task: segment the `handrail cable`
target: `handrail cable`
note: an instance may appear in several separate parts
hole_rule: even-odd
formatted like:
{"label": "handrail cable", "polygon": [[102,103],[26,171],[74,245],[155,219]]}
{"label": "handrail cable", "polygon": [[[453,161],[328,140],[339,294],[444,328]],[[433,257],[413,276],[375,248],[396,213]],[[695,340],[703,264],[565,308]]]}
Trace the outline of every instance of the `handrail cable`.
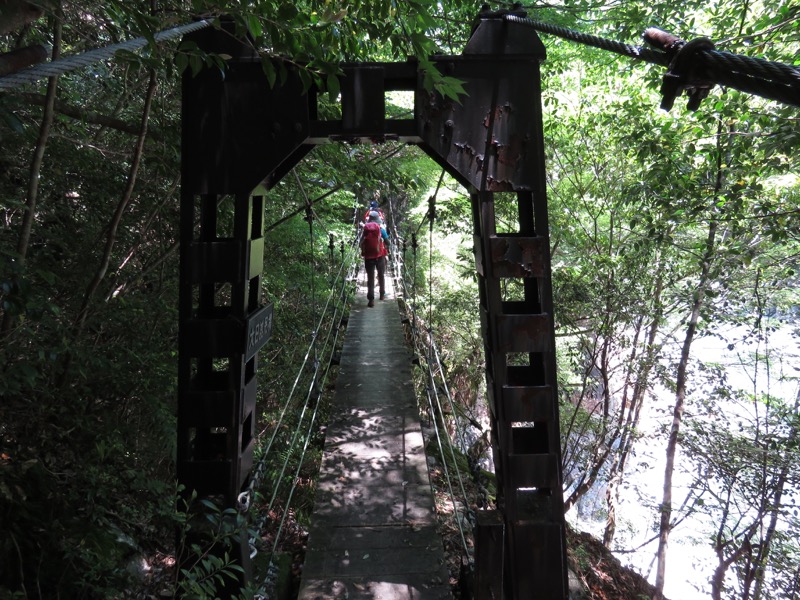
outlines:
{"label": "handrail cable", "polygon": [[[319,361],[315,361],[314,365],[313,374],[306,397],[306,401],[298,421],[298,429],[295,430],[295,434],[289,446],[293,449],[296,439],[296,437],[299,426],[303,419],[308,406],[309,397],[311,396],[315,386],[317,384],[316,375],[318,375],[320,367]],[[336,323],[335,317],[340,307],[335,306],[334,311],[334,316],[329,325],[326,343],[330,337],[330,333],[333,329]],[[273,490],[273,494],[266,512],[270,512],[277,496],[279,485]],[[335,289],[332,289],[325,307],[322,314],[326,313],[331,299],[336,291]],[[278,480],[282,478],[285,473],[289,457],[288,455],[280,474]],[[344,263],[340,267],[340,274],[344,269]]]}
{"label": "handrail cable", "polygon": [[[312,302],[312,313],[316,313],[315,273],[316,273],[314,254],[314,230],[313,223],[315,218],[318,218],[315,212],[304,187],[295,167],[292,171],[294,175],[305,201],[305,210],[306,214],[305,219],[308,223],[309,229],[310,258],[311,262],[310,277],[311,296]],[[316,344],[314,347],[314,364],[317,365],[318,360]],[[318,330],[312,330],[312,340],[316,340]]]}
{"label": "handrail cable", "polygon": [[[318,378],[319,370],[318,368],[310,383],[303,410],[298,420],[298,425],[291,443],[289,457],[294,450],[296,440],[310,403],[316,401],[308,426],[308,430],[304,438],[304,445],[298,461],[291,489],[283,508],[283,516],[276,533],[272,551],[274,555],[291,501],[296,488],[300,470],[304,461],[309,442],[313,434],[319,407],[319,401],[328,371],[326,371],[321,382]],[[268,516],[274,506],[280,482],[283,478],[288,462],[288,457],[277,479],[278,483],[275,487],[269,506],[264,512],[257,530],[260,534]],[[329,348],[330,354],[328,364],[329,364],[335,350],[340,328],[332,326],[328,328],[323,348]],[[334,309],[334,316],[332,323],[336,322],[339,306]],[[335,328],[336,333],[332,345],[328,345]],[[346,281],[343,277],[342,291],[344,293],[346,286]]]}
{"label": "handrail cable", "polygon": [[[436,355],[433,359],[438,366],[441,380],[444,387],[444,395],[448,402],[451,411],[455,418],[458,413],[456,410],[449,391],[446,386],[446,381],[443,373],[441,369],[441,363],[438,362],[438,351],[434,342],[432,346]],[[469,504],[467,500],[467,494],[464,485],[461,472],[456,461],[455,453],[453,449],[452,443],[448,443],[452,461],[456,467],[456,472],[462,496],[465,502],[465,510],[470,513]],[[445,416],[440,398],[439,389],[435,382],[435,375],[431,364],[430,366],[431,378],[433,384],[434,396],[436,400],[442,420]],[[466,447],[463,433],[456,419],[455,428],[458,433],[459,440],[466,453]]]}
{"label": "handrail cable", "polygon": [[43,63],[15,73],[0,77],[0,90],[7,90],[38,81],[40,79],[57,76],[109,59],[118,51],[134,51],[142,48],[152,41],[161,42],[205,28],[212,24],[212,20],[201,20],[156,33],[151,37],[144,36],[123,42],[91,50],[75,55],[58,59],[48,63]]}
{"label": "handrail cable", "polygon": [[[429,268],[428,277],[429,281],[428,314],[428,352],[426,358],[427,368],[429,376],[430,389],[428,394],[429,404],[432,404],[431,397],[431,391],[435,398],[438,409],[438,413],[431,407],[441,455],[444,459],[444,449],[442,448],[436,423],[436,414],[438,414],[442,427],[446,429],[443,410],[433,368],[433,363],[435,358],[441,380],[446,383],[443,368],[438,359],[438,349],[434,355],[436,347],[434,338],[433,317],[433,264],[432,260],[433,252],[433,232],[436,215],[436,200],[445,172],[443,168],[434,195],[430,198],[427,216],[429,220]],[[454,511],[465,552],[471,563],[472,559],[469,553],[461,521],[457,518],[458,508],[453,490],[450,474],[446,466],[446,460],[442,461],[445,466],[445,475]],[[461,475],[451,441],[448,435],[448,446],[455,471],[457,475],[464,503],[464,510],[469,512],[469,504]],[[450,405],[452,410],[452,399]],[[447,393],[449,399],[449,389]]]}
{"label": "handrail cable", "polygon": [[[299,473],[304,462],[309,443],[314,431],[314,427],[319,409],[319,399],[329,372],[327,368],[320,382],[315,375],[310,387],[302,414],[298,421],[298,427],[295,433],[295,438],[299,431],[309,402],[314,399],[316,403],[308,425],[308,429],[304,439],[304,445],[296,468],[292,486],[283,507],[281,520],[275,535],[269,563],[266,574],[256,596],[261,598],[270,597],[258,594],[267,593],[267,588],[274,585],[273,580],[275,576],[274,563],[274,558],[289,509],[299,478]],[[330,354],[326,363],[331,364],[337,345],[341,328],[337,327],[332,344],[329,343],[334,327],[328,327],[328,332],[322,347],[329,348]],[[268,507],[263,513],[256,528],[257,535],[261,534],[267,517],[271,511],[277,494],[276,488]],[[339,297],[341,298],[347,295],[347,288],[348,276],[342,276]],[[336,316],[340,308],[345,306],[337,304],[334,310],[334,316],[331,321],[332,325],[337,322]],[[282,479],[288,462],[288,457],[278,478],[278,482]],[[345,260],[340,267],[339,275],[343,275]],[[352,271],[354,261],[350,261],[350,266],[348,271]],[[294,448],[294,438],[291,445],[290,455]],[[354,246],[351,246],[351,254],[353,254]]]}
{"label": "handrail cable", "polygon": [[[436,384],[428,362],[428,367],[429,385],[427,386],[426,393],[429,409],[431,412],[433,427],[436,437],[439,449],[439,453],[442,458],[442,465],[453,509],[454,518],[458,527],[466,555],[471,563],[472,559],[469,552],[462,524],[462,520],[458,516],[458,507],[452,485],[452,480],[445,456],[445,451],[442,442],[439,423],[437,421],[437,413],[436,408],[433,403],[433,396],[435,396],[439,411],[441,427],[445,427],[441,404],[436,391]],[[468,512],[469,506],[451,442],[448,439],[448,445],[453,463],[453,467],[458,474],[458,478],[460,483],[464,501],[464,510]]]}
{"label": "handrail cable", "polygon": [[[242,510],[246,510],[249,506],[253,491],[257,487],[266,468],[266,459],[270,452],[278,432],[280,429],[305,369],[316,340],[312,340],[308,347],[291,389],[281,411],[277,422],[274,426],[270,439],[255,469],[249,485],[246,491],[241,493],[239,497],[239,505]],[[321,327],[330,299],[329,295],[329,300],[324,309],[318,325],[317,330]],[[259,439],[263,436],[264,430],[256,437]]]}
{"label": "handrail cable", "polygon": [[[448,402],[452,414],[457,415],[459,411],[457,410],[452,398],[447,382],[437,345],[434,340],[432,346],[434,355],[433,357],[438,368],[443,388],[444,394]],[[459,435],[459,443],[466,453],[467,447],[467,443],[465,438],[463,429],[459,427],[455,427],[456,431]]]}
{"label": "handrail cable", "polygon": [[[428,402],[428,408],[442,460],[444,474],[454,512],[454,518],[458,527],[466,555],[471,565],[474,558],[470,555],[463,528],[462,520],[458,516],[459,511],[453,488],[452,480],[445,456],[445,452],[441,437],[439,421],[441,424],[441,428],[445,428],[444,414],[433,371],[430,356],[425,353],[425,345],[416,332],[416,325],[412,325],[412,335],[415,352],[419,355],[420,351],[426,358],[426,369],[428,380],[426,387],[426,395]],[[472,513],[453,448],[448,435],[448,446],[452,462],[457,474],[463,500],[464,511],[471,517]],[[429,331],[428,336],[428,344],[435,348],[435,342]],[[445,388],[452,409],[453,404],[445,383]],[[439,373],[444,381],[443,370],[439,362]],[[435,397],[438,408],[438,413],[432,402]]]}
{"label": "handrail cable", "polygon": [[689,91],[690,98],[688,107],[694,111],[713,85],[718,84],[795,106],[800,106],[800,69],[782,63],[715,50],[712,42],[706,38],[699,38],[688,42],[652,27],[645,31],[644,36],[648,43],[661,46],[665,51],[643,48],[578,32],[513,14],[504,14],[505,21],[522,24],[539,31],[650,63],[670,68],[664,79],[662,108],[669,110],[675,97],[685,88]]}
{"label": "handrail cable", "polygon": [[[444,376],[444,370],[439,359],[432,328],[432,250],[433,246],[432,233],[436,214],[435,209],[435,200],[442,183],[444,173],[443,169],[434,195],[429,198],[429,208],[425,217],[412,235],[412,248],[414,259],[412,280],[413,284],[411,301],[412,315],[409,320],[413,346],[416,354],[425,356],[427,377],[426,395],[428,402],[428,409],[442,459],[444,475],[454,512],[454,518],[460,534],[465,553],[471,566],[474,560],[469,551],[463,527],[463,517],[459,517],[459,510],[453,487],[453,478],[447,465],[441,432],[442,427],[446,430],[443,409],[434,372],[433,364],[434,360],[438,366],[436,370],[443,381],[445,391],[452,411],[456,414]],[[416,275],[417,253],[417,234],[425,220],[429,220],[429,323],[427,329],[427,345],[418,335],[418,319],[416,315]],[[463,500],[462,504],[467,517],[472,519],[473,515],[453,447],[448,435],[448,446],[453,467],[455,468]],[[403,276],[404,293],[408,294],[404,278]],[[462,432],[461,441],[463,447],[464,441]]]}

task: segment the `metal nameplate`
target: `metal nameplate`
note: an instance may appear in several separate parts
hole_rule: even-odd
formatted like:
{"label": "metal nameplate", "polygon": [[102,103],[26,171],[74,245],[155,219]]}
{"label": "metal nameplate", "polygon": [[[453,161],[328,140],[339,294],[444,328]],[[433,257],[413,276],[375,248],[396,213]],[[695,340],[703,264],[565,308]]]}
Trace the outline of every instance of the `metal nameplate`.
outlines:
{"label": "metal nameplate", "polygon": [[269,304],[259,309],[247,318],[247,331],[245,359],[250,360],[267,342],[271,337],[273,322],[273,304]]}

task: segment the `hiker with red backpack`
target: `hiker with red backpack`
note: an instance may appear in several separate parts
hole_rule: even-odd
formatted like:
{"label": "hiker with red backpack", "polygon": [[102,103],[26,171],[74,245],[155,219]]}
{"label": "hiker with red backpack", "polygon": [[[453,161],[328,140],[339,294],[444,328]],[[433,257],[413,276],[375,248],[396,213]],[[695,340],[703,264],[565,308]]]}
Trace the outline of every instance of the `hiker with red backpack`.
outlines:
{"label": "hiker with red backpack", "polygon": [[386,256],[388,255],[387,246],[389,239],[388,234],[381,224],[380,214],[374,210],[369,213],[367,223],[363,226],[361,244],[361,254],[365,261],[365,269],[367,273],[367,291],[368,307],[374,307],[375,273],[377,269],[380,296],[380,300],[385,300],[385,278]]}
{"label": "hiker with red backpack", "polygon": [[364,215],[364,219],[363,219],[365,223],[369,221],[369,216],[372,211],[378,212],[380,219],[380,224],[384,224],[385,220],[383,212],[379,207],[378,202],[373,199],[370,203],[369,207]]}

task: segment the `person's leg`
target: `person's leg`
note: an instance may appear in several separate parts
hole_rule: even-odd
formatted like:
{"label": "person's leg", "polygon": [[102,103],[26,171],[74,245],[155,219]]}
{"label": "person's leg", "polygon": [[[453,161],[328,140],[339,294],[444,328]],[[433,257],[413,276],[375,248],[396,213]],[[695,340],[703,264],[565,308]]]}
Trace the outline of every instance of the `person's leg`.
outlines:
{"label": "person's leg", "polygon": [[385,276],[386,261],[385,257],[380,257],[382,258],[377,259],[377,265],[378,279],[380,295],[380,298],[382,301],[385,297]]}
{"label": "person's leg", "polygon": [[374,298],[375,270],[377,261],[375,259],[365,259],[365,267],[367,275],[367,297],[368,301],[372,302]]}

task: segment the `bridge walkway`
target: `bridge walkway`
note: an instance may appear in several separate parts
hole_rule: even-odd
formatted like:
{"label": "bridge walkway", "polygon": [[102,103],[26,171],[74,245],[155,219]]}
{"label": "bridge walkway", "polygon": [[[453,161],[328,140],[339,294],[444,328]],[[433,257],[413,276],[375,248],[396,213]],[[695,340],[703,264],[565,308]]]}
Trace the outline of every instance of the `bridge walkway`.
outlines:
{"label": "bridge walkway", "polygon": [[367,308],[365,275],[362,268],[356,297],[349,318],[322,459],[316,497],[298,600],[350,599],[411,600],[452,598],[441,538],[437,532],[433,500],[416,401],[411,378],[411,354],[405,343],[398,304],[387,272],[387,299]]}

